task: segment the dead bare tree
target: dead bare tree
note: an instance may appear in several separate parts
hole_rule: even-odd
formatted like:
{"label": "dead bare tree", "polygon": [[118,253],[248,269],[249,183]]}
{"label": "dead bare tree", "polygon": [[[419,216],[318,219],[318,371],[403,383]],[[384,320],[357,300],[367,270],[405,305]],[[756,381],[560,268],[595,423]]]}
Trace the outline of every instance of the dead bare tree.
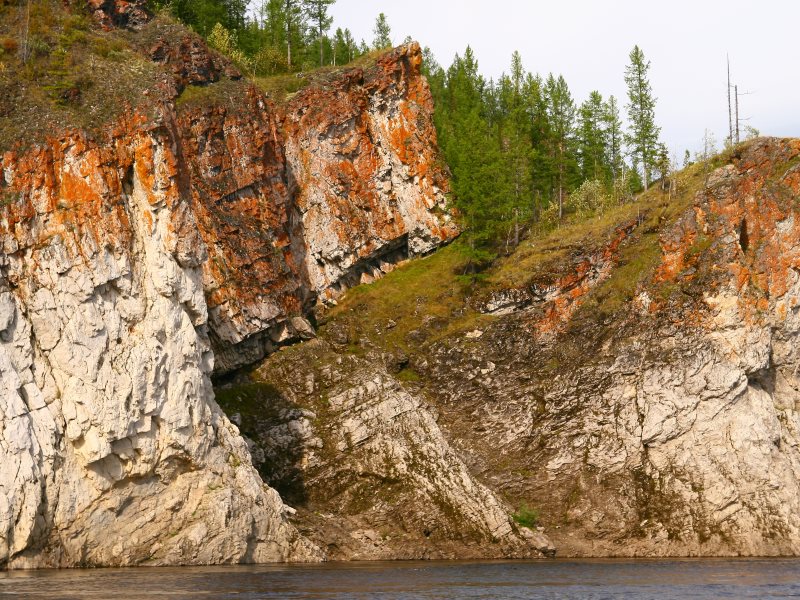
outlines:
{"label": "dead bare tree", "polygon": [[728,139],[729,143],[733,144],[733,122],[732,117],[731,94],[730,64],[729,55],[726,54],[727,72],[727,93],[728,105],[729,127],[729,135]]}
{"label": "dead bare tree", "polygon": [[26,64],[29,52],[29,34],[30,26],[31,4],[32,0],[27,0],[24,22],[25,22],[22,39],[22,63]]}

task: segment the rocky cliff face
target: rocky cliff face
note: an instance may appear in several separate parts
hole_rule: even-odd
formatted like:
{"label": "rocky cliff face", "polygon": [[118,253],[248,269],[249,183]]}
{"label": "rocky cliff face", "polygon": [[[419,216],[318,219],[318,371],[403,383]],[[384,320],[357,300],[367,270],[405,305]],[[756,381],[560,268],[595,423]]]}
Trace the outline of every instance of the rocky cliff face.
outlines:
{"label": "rocky cliff face", "polygon": [[268,482],[293,506],[298,508],[297,520],[303,532],[335,560],[496,558],[528,558],[554,554],[555,548],[538,530],[518,527],[511,517],[513,509],[472,474],[459,453],[452,449],[437,421],[437,411],[423,396],[414,393],[374,356],[361,357],[339,350],[327,341],[318,339],[273,355],[252,375],[258,382],[220,390],[220,401],[251,442],[255,464]]}
{"label": "rocky cliff face", "polygon": [[[431,250],[456,234],[443,211],[442,176],[433,165],[429,94],[418,70],[419,46],[404,46],[368,69],[354,69],[332,79],[330,87],[307,90],[280,109],[195,38],[160,20],[152,21],[139,2],[93,2],[91,7],[104,27],[130,26],[132,44],[162,72],[158,86],[147,91],[152,102],[107,125],[105,135],[92,137],[79,129],[52,131],[43,142],[26,149],[21,143],[3,153],[0,162],[0,460],[0,563],[10,567],[248,562],[321,559],[325,553],[297,532],[279,495],[260,480],[243,439],[215,403],[210,377],[260,358],[282,343],[314,335],[306,317],[317,297],[332,298],[353,281],[376,276],[400,258]],[[203,103],[184,102],[179,93],[199,84]],[[213,85],[224,85],[231,102],[215,101]]]}

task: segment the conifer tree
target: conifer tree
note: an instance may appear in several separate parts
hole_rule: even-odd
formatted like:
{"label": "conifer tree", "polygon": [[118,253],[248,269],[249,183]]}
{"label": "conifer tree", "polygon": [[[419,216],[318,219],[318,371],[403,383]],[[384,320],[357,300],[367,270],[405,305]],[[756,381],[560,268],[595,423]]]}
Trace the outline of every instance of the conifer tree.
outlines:
{"label": "conifer tree", "polygon": [[531,201],[534,220],[538,217],[540,209],[544,208],[544,201],[551,198],[553,187],[554,175],[552,155],[549,149],[552,145],[552,132],[548,115],[545,91],[545,83],[539,75],[527,74],[524,88],[524,95],[525,109],[529,117],[528,134],[531,141],[531,158],[530,176],[531,182]]}
{"label": "conifer tree", "polygon": [[304,0],[305,17],[312,23],[317,32],[319,45],[319,66],[323,66],[324,60],[323,49],[325,33],[331,26],[333,19],[328,13],[329,8],[336,0]]}
{"label": "conifer tree", "polygon": [[521,222],[534,213],[534,204],[531,200],[532,192],[532,149],[530,129],[531,123],[525,95],[526,75],[519,52],[512,53],[510,76],[502,75],[497,93],[499,129],[501,133],[500,143],[504,159],[504,172],[498,173],[498,177],[504,177],[511,194],[506,211],[509,221],[508,235],[506,237],[506,246],[516,245],[520,242]]}
{"label": "conifer tree", "polygon": [[431,87],[440,108],[435,115],[440,147],[452,172],[452,188],[456,204],[466,224],[465,238],[473,261],[481,262],[492,256],[492,245],[508,235],[510,218],[509,202],[513,195],[508,187],[500,140],[487,116],[491,109],[493,92],[478,72],[478,64],[471,49],[467,47],[463,57],[457,56],[447,72],[431,71]]}
{"label": "conifer tree", "polygon": [[606,151],[605,137],[603,126],[603,109],[604,105],[602,95],[597,91],[592,91],[588,99],[582,103],[578,111],[578,149],[582,180],[606,180],[608,172],[605,155]]}
{"label": "conifer tree", "polygon": [[625,135],[625,140],[635,164],[641,166],[645,190],[649,186],[652,170],[657,157],[660,128],[656,126],[654,110],[656,102],[647,76],[650,66],[650,62],[646,60],[643,51],[636,45],[629,55],[630,62],[625,71],[625,80],[628,87],[628,96],[629,102],[626,106],[628,112],[629,130]]}
{"label": "conifer tree", "polygon": [[611,173],[612,182],[616,182],[617,179],[621,174],[623,168],[622,145],[622,123],[620,119],[619,108],[616,98],[612,95],[603,106],[602,114],[603,130],[605,141],[606,160]]}
{"label": "conifer tree", "polygon": [[293,69],[292,56],[292,48],[295,47],[296,52],[300,44],[302,38],[303,30],[305,24],[304,19],[305,15],[300,4],[300,0],[282,0],[283,8],[283,17],[286,29],[285,30],[286,37],[285,38],[287,49],[287,63],[289,71]]}
{"label": "conifer tree", "polygon": [[557,79],[550,73],[546,83],[546,93],[548,109],[548,115],[553,136],[553,160],[557,177],[557,194],[559,210],[559,218],[563,218],[564,196],[569,176],[568,172],[571,160],[570,151],[574,127],[575,115],[575,105],[566,82],[561,74]]}
{"label": "conifer tree", "polygon": [[377,17],[373,32],[374,34],[373,49],[380,49],[387,48],[392,46],[391,37],[390,38],[391,30],[386,15],[381,12]]}
{"label": "conifer tree", "polygon": [[346,46],[348,51],[347,62],[354,60],[359,53],[358,45],[357,45],[353,36],[348,27],[344,31],[344,38]]}

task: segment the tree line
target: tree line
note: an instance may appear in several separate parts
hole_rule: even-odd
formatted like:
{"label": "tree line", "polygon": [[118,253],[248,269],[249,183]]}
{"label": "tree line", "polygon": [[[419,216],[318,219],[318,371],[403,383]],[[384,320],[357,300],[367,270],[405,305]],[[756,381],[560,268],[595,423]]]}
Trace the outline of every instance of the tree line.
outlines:
{"label": "tree line", "polygon": [[343,65],[371,51],[392,46],[391,29],[384,14],[380,13],[376,20],[372,44],[364,40],[357,42],[348,28],[338,28],[331,34],[333,21],[330,10],[335,0],[193,0],[156,0],[150,3],[158,10],[167,10],[175,17],[208,39],[211,45],[228,55],[252,76],[265,76],[311,70],[317,67],[331,65]]}
{"label": "tree line", "polygon": [[545,219],[559,221],[567,210],[595,212],[608,204],[621,201],[665,175],[670,166],[666,148],[659,140],[660,130],[655,121],[655,100],[648,77],[649,63],[638,45],[629,54],[630,63],[625,70],[627,127],[623,125],[619,100],[613,96],[605,97],[593,90],[585,101],[577,105],[563,76],[550,74],[545,77],[526,71],[519,53],[513,52],[509,71],[495,81],[482,77],[473,51],[469,47],[446,69],[437,63],[429,50],[425,49],[425,67],[435,102],[435,121],[441,150],[450,169],[454,203],[466,223],[466,238],[475,255],[490,258],[500,245],[515,246],[526,226]]}

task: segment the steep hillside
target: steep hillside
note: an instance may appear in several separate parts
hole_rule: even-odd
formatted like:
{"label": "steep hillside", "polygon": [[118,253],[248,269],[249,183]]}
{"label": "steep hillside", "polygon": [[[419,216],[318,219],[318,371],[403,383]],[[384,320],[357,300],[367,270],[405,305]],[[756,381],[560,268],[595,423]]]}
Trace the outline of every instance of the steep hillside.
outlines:
{"label": "steep hillside", "polygon": [[[0,446],[0,563],[11,567],[248,562],[322,559],[325,552],[306,540],[289,521],[291,511],[257,475],[242,437],[215,403],[210,378],[262,357],[282,344],[313,336],[309,312],[317,297],[333,299],[354,282],[375,278],[399,259],[428,251],[457,235],[444,208],[445,181],[437,165],[429,91],[419,73],[420,48],[412,43],[380,57],[371,65],[330,74],[279,107],[194,34],[162,17],[152,18],[142,1],[39,1],[31,14],[31,52],[25,55],[4,41],[0,174]],[[21,19],[18,7],[2,6],[0,31],[8,41]]]}
{"label": "steep hillside", "polygon": [[[797,311],[800,305],[799,196],[800,141],[761,138],[681,173],[672,194],[656,189],[599,217],[568,223],[550,234],[535,232],[518,249],[479,278],[462,277],[465,260],[454,246],[399,269],[373,285],[357,287],[321,317],[320,339],[269,358],[251,377],[270,385],[271,394],[291,401],[291,410],[266,414],[250,408],[241,412],[243,430],[257,441],[256,460],[268,465],[266,479],[278,487],[306,484],[300,516],[318,544],[333,544],[343,557],[403,556],[431,545],[440,556],[471,555],[447,546],[449,521],[431,516],[444,505],[466,513],[469,505],[436,496],[435,490],[448,482],[431,478],[430,494],[415,502],[403,493],[407,481],[425,470],[431,452],[408,444],[408,413],[395,417],[385,409],[400,390],[417,414],[431,415],[443,435],[442,452],[451,453],[522,522],[534,522],[555,544],[559,555],[608,556],[797,555],[799,473]],[[336,525],[381,532],[375,539],[342,542],[342,532],[318,523],[317,513],[336,515]],[[301,422],[303,435],[283,442],[292,452],[276,452],[275,432]],[[400,446],[404,460],[384,460],[380,468],[364,454],[378,447],[389,457]],[[225,404],[235,410],[236,388],[225,391]],[[370,473],[369,477],[348,481],[343,472]],[[380,374],[370,388],[361,370]]]}

